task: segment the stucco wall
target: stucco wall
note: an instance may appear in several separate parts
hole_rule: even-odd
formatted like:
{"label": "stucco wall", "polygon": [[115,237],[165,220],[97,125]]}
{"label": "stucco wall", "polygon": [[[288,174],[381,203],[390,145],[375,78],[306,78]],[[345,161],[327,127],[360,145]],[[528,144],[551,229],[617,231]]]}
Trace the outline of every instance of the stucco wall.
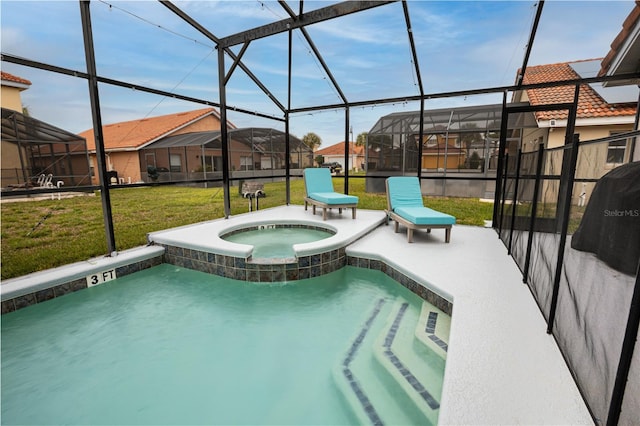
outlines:
{"label": "stucco wall", "polygon": [[[608,142],[582,146],[579,154],[576,175],[580,178],[599,178],[609,171],[617,166],[616,164],[607,164],[607,156]],[[634,128],[632,124],[626,125],[595,126],[587,127],[577,127],[576,131],[580,136],[580,141],[583,142],[608,137],[613,133],[630,131]],[[549,133],[549,138],[548,147],[552,148],[564,145],[565,128],[558,128]],[[625,155],[625,162],[629,162],[630,148],[627,144]]]}
{"label": "stucco wall", "polygon": [[20,89],[14,87],[10,87],[2,85],[0,94],[1,106],[4,108],[10,109],[15,111],[22,112],[22,106],[20,94]]}
{"label": "stucco wall", "polygon": [[[619,165],[607,163],[608,142],[583,145],[580,149],[576,167],[576,179],[598,179]],[[626,125],[595,126],[587,127],[577,127],[576,131],[580,136],[581,142],[608,137],[614,132],[624,132],[633,130],[633,124]],[[591,182],[579,182],[574,185],[573,196],[571,202],[575,205],[583,205],[588,203],[595,184]],[[562,168],[563,149],[549,152],[545,165],[545,174],[560,175]],[[544,202],[554,202],[557,198],[558,187],[557,182],[545,181],[542,192]],[[555,128],[549,135],[549,148],[564,146],[565,128]],[[630,150],[628,142],[625,154],[625,162],[629,161]]]}
{"label": "stucco wall", "polygon": [[446,169],[451,170],[458,170],[460,165],[464,164],[465,158],[464,153],[452,153],[445,156],[444,153],[439,155],[433,154],[422,155],[422,162],[421,167],[424,169],[444,169],[446,164]]}
{"label": "stucco wall", "polygon": [[170,135],[177,135],[187,133],[204,131],[215,130],[220,130],[220,123],[218,118],[212,115],[209,115],[183,128],[177,130]]}
{"label": "stucco wall", "polygon": [[[11,184],[12,185],[22,183],[22,177],[21,166],[18,149],[16,145],[2,141],[0,148],[2,162],[1,167],[3,170],[0,185],[3,189]],[[20,89],[2,85],[0,94],[1,106],[14,111],[22,112],[22,106],[20,94]],[[20,169],[19,171],[15,169]]]}
{"label": "stucco wall", "polygon": [[[610,136],[611,132],[618,132],[633,131],[633,124],[624,124],[622,125],[590,126],[588,127],[576,127],[575,133],[579,133],[581,142]],[[561,127],[557,128],[551,128],[549,134],[547,147],[552,148],[564,145],[564,143],[566,128]]]}
{"label": "stucco wall", "polygon": [[2,153],[1,160],[1,165],[2,173],[0,183],[1,188],[6,188],[10,185],[16,185],[24,183],[24,178],[20,158],[19,150],[17,144],[2,141],[0,147],[0,152]]}

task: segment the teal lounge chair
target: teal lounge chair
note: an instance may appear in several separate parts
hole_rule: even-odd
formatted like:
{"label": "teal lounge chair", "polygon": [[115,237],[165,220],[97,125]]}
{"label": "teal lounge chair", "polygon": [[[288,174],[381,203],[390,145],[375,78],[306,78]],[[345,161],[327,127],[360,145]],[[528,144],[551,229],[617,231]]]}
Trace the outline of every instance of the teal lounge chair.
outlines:
{"label": "teal lounge chair", "polygon": [[456,218],[450,215],[428,208],[424,206],[419,181],[417,177],[405,176],[397,176],[386,179],[387,205],[387,225],[390,218],[395,221],[395,232],[398,232],[399,224],[402,224],[407,227],[408,243],[413,242],[413,229],[427,229],[427,233],[433,228],[445,228],[445,241],[449,244],[452,225],[455,224]]}
{"label": "teal lounge chair", "polygon": [[308,204],[312,205],[314,216],[316,213],[316,206],[323,208],[323,220],[327,219],[327,209],[338,208],[341,214],[343,208],[352,208],[352,218],[356,219],[356,210],[358,202],[358,197],[335,192],[333,186],[330,170],[327,168],[306,168],[303,173],[305,188],[305,196],[304,200],[305,210],[307,210]]}

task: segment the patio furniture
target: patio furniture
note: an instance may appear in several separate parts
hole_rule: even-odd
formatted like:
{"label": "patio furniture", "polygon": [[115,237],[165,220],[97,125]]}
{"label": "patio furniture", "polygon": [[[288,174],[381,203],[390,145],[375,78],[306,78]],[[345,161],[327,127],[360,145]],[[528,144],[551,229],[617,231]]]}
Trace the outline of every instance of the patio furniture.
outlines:
{"label": "patio furniture", "polygon": [[52,174],[44,175],[46,174],[42,174],[38,177],[37,182],[37,186],[41,188],[53,188],[54,186],[52,182],[53,176]]}
{"label": "patio furniture", "polygon": [[445,242],[449,244],[452,225],[455,224],[456,218],[450,215],[425,207],[423,201],[419,181],[417,177],[405,176],[388,177],[386,181],[387,205],[387,210],[384,211],[387,215],[387,225],[390,218],[395,221],[395,232],[399,232],[399,223],[407,227],[407,232],[408,242],[411,243],[413,239],[413,230],[418,229],[427,229],[427,232],[434,228],[445,228]]}
{"label": "patio furniture", "polygon": [[348,195],[340,193],[334,191],[330,170],[326,168],[308,168],[303,171],[305,190],[304,206],[306,211],[309,204],[312,205],[312,209],[314,216],[316,213],[316,207],[322,207],[323,211],[323,220],[327,219],[327,209],[337,208],[341,214],[343,208],[352,208],[352,218],[356,219],[356,209],[359,200],[357,196]]}

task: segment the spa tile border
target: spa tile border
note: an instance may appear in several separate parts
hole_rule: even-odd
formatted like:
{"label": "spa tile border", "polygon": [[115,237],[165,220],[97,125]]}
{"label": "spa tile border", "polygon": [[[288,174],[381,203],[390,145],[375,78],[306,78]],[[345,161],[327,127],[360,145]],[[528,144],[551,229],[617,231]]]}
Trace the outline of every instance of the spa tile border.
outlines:
{"label": "spa tile border", "polygon": [[[86,278],[82,278],[76,279],[51,287],[6,300],[1,303],[1,315],[8,313],[13,312],[31,305],[39,303],[74,292],[88,288]],[[117,277],[121,277],[162,264],[162,254],[151,258],[135,262],[115,268]]]}
{"label": "spa tile border", "polygon": [[346,265],[346,253],[344,247],[327,252],[294,258],[278,259],[260,259],[254,260],[168,245],[162,245],[165,249],[164,261],[170,264],[232,279],[253,282],[261,282],[266,283],[292,281],[320,276],[338,270]]}

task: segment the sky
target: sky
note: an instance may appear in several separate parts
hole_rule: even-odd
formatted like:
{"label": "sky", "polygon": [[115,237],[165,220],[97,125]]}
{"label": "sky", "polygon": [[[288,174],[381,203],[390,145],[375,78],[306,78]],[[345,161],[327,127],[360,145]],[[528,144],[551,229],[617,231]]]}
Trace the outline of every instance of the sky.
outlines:
{"label": "sky", "polygon": [[[341,104],[340,90],[349,102],[418,96],[419,86],[408,40],[402,3],[398,2],[307,27],[307,31],[340,89],[335,88],[300,31],[294,31],[290,101],[288,93],[288,37],[286,33],[251,41],[241,60],[283,106],[294,108]],[[424,93],[428,94],[512,85],[522,64],[536,9],[536,1],[407,1]],[[220,99],[216,45],[157,1],[92,0],[91,5],[92,26],[98,75],[217,103]],[[85,72],[86,66],[78,1],[0,1],[0,43],[2,52],[57,66]],[[546,1],[529,61],[529,66],[605,57],[635,2],[631,1]],[[85,80],[3,62],[2,70],[32,81],[31,87],[22,93],[22,100],[32,116],[77,134],[92,127],[88,87]],[[259,0],[207,1],[172,1],[219,39],[288,17],[277,1]],[[320,136],[324,148],[370,130],[379,118],[393,112],[419,110],[418,102],[403,102],[350,108],[348,129],[343,108],[291,115],[290,132],[300,138],[311,131]],[[102,84],[98,86],[103,124],[203,108],[204,105]],[[282,119],[285,115],[239,67],[230,75],[226,89],[229,120],[238,127],[269,127],[284,130],[284,122],[233,111],[234,107]],[[501,103],[501,94],[426,100],[426,109]],[[305,11],[328,6],[334,1],[303,1]],[[299,1],[287,1],[292,10],[299,12]],[[231,61],[227,55],[224,66],[228,71]],[[241,45],[232,48],[238,55]]]}

